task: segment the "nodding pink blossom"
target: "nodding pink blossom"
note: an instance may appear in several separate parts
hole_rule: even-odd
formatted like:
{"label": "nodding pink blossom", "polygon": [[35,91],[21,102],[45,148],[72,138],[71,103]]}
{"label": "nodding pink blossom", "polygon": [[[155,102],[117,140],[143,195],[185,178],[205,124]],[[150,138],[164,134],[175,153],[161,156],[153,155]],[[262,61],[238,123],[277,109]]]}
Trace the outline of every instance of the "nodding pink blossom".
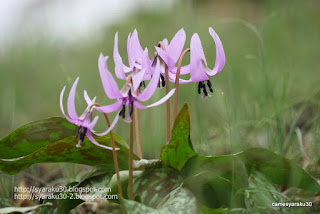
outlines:
{"label": "nodding pink blossom", "polygon": [[[163,44],[156,47],[155,48],[157,53],[154,59],[154,60],[159,57],[161,58],[161,78],[162,86],[166,85],[165,84],[165,78],[164,80],[165,72],[165,65],[167,65],[168,69],[169,81],[174,82],[175,80],[176,73],[177,69],[176,64],[179,59],[185,43],[186,37],[186,35],[184,29],[182,28],[174,36],[169,45],[167,39],[164,39],[161,43]],[[183,75],[190,73],[189,66],[190,65],[186,66],[183,66],[180,71],[180,74]],[[180,78],[179,82],[182,83],[189,83],[184,80]],[[155,63],[152,64],[155,65]]]}
{"label": "nodding pink blossom", "polygon": [[[63,99],[64,93],[66,86],[62,89],[60,96],[60,107],[62,112],[64,116],[69,122],[79,126],[79,127],[76,134],[76,139],[79,135],[79,139],[80,138],[78,142],[77,147],[80,147],[82,142],[84,141],[85,136],[87,136],[90,141],[94,144],[103,148],[107,149],[112,150],[112,148],[104,145],[99,144],[93,137],[91,133],[98,120],[98,116],[96,116],[92,121],[92,112],[95,107],[94,106],[94,102],[95,104],[96,97],[95,97],[91,100],[88,95],[86,90],[85,92],[84,90],[84,97],[88,106],[80,117],[78,115],[75,108],[75,98],[76,88],[79,80],[79,76],[75,81],[70,91],[67,103],[67,112],[68,110],[69,117],[65,114],[63,106]],[[116,150],[120,150],[117,147]]]}
{"label": "nodding pink blossom", "polygon": [[[125,84],[120,91],[111,73],[108,70],[107,65],[107,61],[108,57],[104,57],[101,53],[98,62],[100,75],[104,90],[107,96],[111,99],[118,99],[114,104],[98,107],[96,107],[97,110],[104,113],[108,113],[120,110],[116,116],[112,124],[108,130],[102,133],[96,133],[96,135],[104,135],[111,131],[114,126],[117,122],[120,117],[124,118],[126,122],[131,122],[131,117],[133,110],[133,106],[139,109],[143,109],[152,107],[157,106],[163,103],[169,99],[174,93],[176,89],[172,89],[168,94],[158,101],[150,105],[144,106],[139,102],[144,102],[150,99],[154,93],[157,87],[160,76],[160,63],[158,60],[155,70],[149,83],[143,91],[139,95],[133,86],[131,74],[128,76]],[[144,57],[148,57],[146,54]]]}
{"label": "nodding pink blossom", "polygon": [[140,44],[137,31],[135,29],[132,34],[133,35],[129,34],[127,42],[127,47],[129,66],[124,65],[118,49],[118,33],[115,34],[113,55],[115,66],[115,72],[116,76],[120,79],[127,80],[128,75],[130,75],[132,79],[133,84],[135,91],[140,85],[140,83],[144,85],[146,80],[150,80],[153,73],[153,69],[151,66],[151,62],[149,58],[147,47],[144,51]]}
{"label": "nodding pink blossom", "polygon": [[208,76],[214,76],[224,68],[225,62],[225,55],[222,43],[219,37],[214,30],[210,26],[209,32],[215,43],[216,49],[216,57],[214,66],[211,70],[207,65],[207,62],[204,54],[202,45],[199,37],[197,33],[194,34],[191,39],[190,50],[190,74],[192,82],[198,82],[198,93],[201,94],[201,89],[203,89],[204,97],[210,96],[207,91],[205,81],[211,93],[213,91],[211,82]]}

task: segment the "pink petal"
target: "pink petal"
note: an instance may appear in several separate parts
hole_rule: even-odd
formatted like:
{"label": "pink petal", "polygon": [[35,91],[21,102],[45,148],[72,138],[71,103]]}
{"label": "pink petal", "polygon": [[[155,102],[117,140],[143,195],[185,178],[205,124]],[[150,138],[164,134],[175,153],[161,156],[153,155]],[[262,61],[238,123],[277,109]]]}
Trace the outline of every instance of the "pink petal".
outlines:
{"label": "pink petal", "polygon": [[143,55],[141,67],[144,69],[145,69],[145,74],[143,80],[150,80],[153,73],[152,63],[150,59],[149,58],[148,49],[146,48],[143,53]]}
{"label": "pink petal", "polygon": [[103,136],[109,133],[114,127],[117,123],[119,118],[119,112],[118,112],[114,120],[111,125],[105,132],[99,133],[93,132],[98,136]]}
{"label": "pink petal", "polygon": [[102,83],[106,94],[110,99],[114,99],[122,97],[122,96],[117,85],[110,72],[108,71],[107,66],[107,61],[108,57],[105,58],[102,54],[100,54],[99,61],[99,70]]}
{"label": "pink petal", "polygon": [[110,105],[107,105],[99,107],[95,107],[98,111],[104,113],[108,113],[116,111],[123,105],[122,99],[119,99],[118,101]]}
{"label": "pink petal", "polygon": [[174,69],[175,65],[175,63],[171,58],[168,53],[161,48],[157,47],[155,47],[156,50],[158,54],[161,58],[166,64],[168,66],[169,70]]}
{"label": "pink petal", "polygon": [[199,36],[195,33],[192,37],[191,39],[190,48],[190,75],[193,82],[198,82],[202,81],[209,80],[209,78],[204,68],[202,61],[206,62],[205,56],[203,50]]}
{"label": "pink petal", "polygon": [[[192,82],[191,78],[187,80],[179,78],[179,84],[184,84],[191,83]],[[167,73],[169,74],[169,81],[174,82],[175,82],[176,78],[176,74],[172,74],[171,72]]]}
{"label": "pink petal", "polygon": [[[112,147],[109,147],[98,143],[93,137],[90,131],[88,130],[87,129],[86,135],[91,142],[96,145],[103,148],[110,150],[112,150]],[[115,148],[115,150],[120,150],[119,148]]]}
{"label": "pink petal", "polygon": [[79,117],[75,109],[75,95],[76,89],[79,79],[79,78],[78,76],[74,83],[70,91],[67,103],[67,109],[68,113],[72,120],[73,119],[78,119]]}
{"label": "pink petal", "polygon": [[64,87],[60,94],[60,108],[62,112],[62,113],[67,120],[71,123],[75,123],[74,120],[71,119],[67,116],[66,115],[64,111],[63,104],[63,97],[66,86],[64,86]]}
{"label": "pink petal", "polygon": [[175,63],[177,62],[180,56],[184,46],[186,38],[186,35],[184,29],[182,28],[177,32],[171,41],[166,51],[169,55],[170,57],[173,61]]}
{"label": "pink petal", "polygon": [[116,76],[120,79],[126,80],[125,72],[124,71],[124,67],[125,67],[122,61],[122,59],[119,53],[118,48],[118,33],[115,34],[114,42],[114,46],[113,55],[115,66],[115,72]]}
{"label": "pink petal", "polygon": [[160,76],[160,60],[157,60],[156,68],[151,80],[150,81],[148,85],[145,89],[141,94],[137,96],[137,99],[141,101],[145,101],[149,99],[154,93],[158,85],[159,80]]}
{"label": "pink petal", "polygon": [[[190,73],[190,65],[184,65],[186,66],[182,66],[180,71],[180,75],[185,75]],[[174,69],[169,72],[171,72],[175,74],[176,74],[177,70],[177,67],[174,68]]]}
{"label": "pink petal", "polygon": [[140,85],[141,81],[142,81],[145,74],[145,70],[141,70],[141,71],[137,73],[133,76],[132,75],[132,80],[134,91],[136,91]]}
{"label": "pink petal", "polygon": [[85,89],[84,92],[84,97],[88,106],[89,106],[93,104],[94,104],[94,103],[96,99],[96,97],[95,97],[91,100],[89,96],[88,95],[87,91]]}
{"label": "pink petal", "polygon": [[127,43],[127,50],[128,56],[129,66],[132,68],[133,67],[135,62],[133,53],[132,53],[131,49],[130,45],[131,47],[131,32],[128,36]]}
{"label": "pink petal", "polygon": [[135,102],[133,103],[136,108],[141,109],[149,108],[157,106],[167,101],[174,93],[176,89],[175,88],[171,90],[168,94],[158,101],[150,105],[145,106],[141,104],[137,101],[133,101]]}
{"label": "pink petal", "polygon": [[130,48],[133,54],[135,61],[136,61],[141,64],[142,60],[143,50],[139,41],[137,30],[135,29],[131,37],[130,42]]}
{"label": "pink petal", "polygon": [[210,35],[211,35],[214,40],[216,48],[216,57],[215,64],[212,70],[211,69],[207,70],[206,68],[208,75],[212,76],[219,72],[224,68],[225,62],[225,55],[222,43],[219,37],[214,30],[210,27],[209,30]]}
{"label": "pink petal", "polygon": [[96,124],[98,120],[99,116],[96,116],[93,121],[89,124],[87,126],[88,129],[90,130],[94,129],[93,128]]}

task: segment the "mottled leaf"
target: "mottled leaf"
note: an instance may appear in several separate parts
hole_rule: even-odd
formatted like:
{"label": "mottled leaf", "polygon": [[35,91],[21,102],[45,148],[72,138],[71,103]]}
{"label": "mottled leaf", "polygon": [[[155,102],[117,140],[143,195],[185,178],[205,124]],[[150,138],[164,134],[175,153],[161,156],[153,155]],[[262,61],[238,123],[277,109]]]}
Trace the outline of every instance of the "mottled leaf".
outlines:
{"label": "mottled leaf", "polygon": [[75,136],[78,127],[68,122],[65,118],[59,117],[53,117],[51,118],[43,119],[26,124],[20,127],[5,137],[0,140],[0,158],[5,159],[10,159],[19,157],[27,155],[37,150],[50,144],[63,139],[70,136]]}
{"label": "mottled leaf", "polygon": [[120,199],[125,209],[128,213],[135,214],[147,213],[150,214],[167,214],[171,213],[180,214],[193,214],[197,213],[197,203],[196,199],[190,190],[189,190],[185,188],[178,187],[168,194],[162,199],[166,202],[160,204],[156,207],[155,208],[149,207],[143,204],[136,201],[132,201],[124,199]]}
{"label": "mottled leaf", "polygon": [[292,161],[288,159],[278,155],[266,149],[258,148],[252,148],[238,154],[236,155],[243,160],[246,166],[249,175],[253,169],[257,170],[261,172],[269,178],[273,183],[288,186],[295,187],[320,193],[320,184],[310,175],[298,165]]}
{"label": "mottled leaf", "polygon": [[193,149],[190,139],[190,120],[189,116],[188,107],[186,103],[177,116],[173,127],[170,142],[163,147],[160,155],[160,159],[166,164],[179,170],[181,169],[188,160],[196,154]]}
{"label": "mottled leaf", "polygon": [[29,207],[12,207],[0,208],[0,212],[1,214],[14,213],[27,213],[33,211],[42,207],[48,206],[52,206],[52,203],[44,203],[46,204],[41,204]]}
{"label": "mottled leaf", "polygon": [[140,202],[147,206],[155,208],[161,203],[168,193],[169,193],[174,189],[180,186],[182,182],[182,177],[179,172],[175,169],[170,167],[165,166],[165,165],[160,163],[160,164],[145,169],[141,175],[137,177],[134,181],[133,188],[134,198],[139,198]]}
{"label": "mottled leaf", "polygon": [[[113,162],[112,151],[100,147],[93,144],[86,138],[79,149],[76,146],[78,140],[73,137],[69,137],[46,146],[28,155],[21,158],[11,159],[0,159],[0,170],[8,174],[15,174],[33,164],[38,163],[47,163],[66,162],[84,164],[94,166],[101,164],[106,164],[113,167]],[[123,140],[115,134],[113,134],[116,142],[116,147],[121,148],[117,152],[118,160],[120,169],[127,169],[128,163],[127,164],[128,154],[128,148],[122,145],[124,143],[118,143]],[[96,140],[100,143],[111,147],[111,144],[109,136],[104,136],[102,137],[97,137]],[[134,160],[139,158],[134,154]]]}
{"label": "mottled leaf", "polygon": [[281,207],[269,206],[273,203],[278,202],[284,202],[289,199],[285,195],[281,194],[265,175],[260,172],[253,170],[250,176],[249,181],[249,188],[245,191],[246,199],[246,204],[247,208],[250,213],[279,213],[283,214],[287,213],[286,211],[286,207]]}

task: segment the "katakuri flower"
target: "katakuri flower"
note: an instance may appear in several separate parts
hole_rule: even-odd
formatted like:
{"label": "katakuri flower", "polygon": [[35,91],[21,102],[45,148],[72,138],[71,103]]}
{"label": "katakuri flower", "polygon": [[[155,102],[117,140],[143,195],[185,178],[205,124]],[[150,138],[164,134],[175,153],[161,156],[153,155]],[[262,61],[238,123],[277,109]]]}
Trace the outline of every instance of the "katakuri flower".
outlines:
{"label": "katakuri flower", "polygon": [[211,69],[207,66],[207,62],[204,54],[202,45],[198,34],[196,33],[192,36],[191,40],[190,49],[190,78],[192,82],[198,82],[198,93],[201,94],[201,89],[203,89],[204,97],[209,96],[206,86],[205,81],[211,93],[213,91],[211,82],[208,76],[214,76],[224,68],[225,62],[225,55],[222,43],[219,37],[214,30],[210,26],[209,32],[215,43],[216,49],[216,56],[215,63],[213,69]]}
{"label": "katakuri flower", "polygon": [[[184,29],[182,28],[174,36],[169,45],[167,39],[165,39],[161,42],[159,42],[159,46],[155,48],[157,52],[157,54],[154,59],[154,62],[157,57],[160,57],[162,62],[161,65],[161,80],[164,81],[163,75],[164,76],[165,75],[165,71],[164,64],[165,63],[167,65],[169,73],[169,81],[174,82],[175,80],[176,73],[177,69],[176,64],[180,56],[184,46],[186,38],[186,35]],[[189,65],[185,66],[183,66],[180,71],[180,75],[184,75],[190,73]],[[179,82],[182,83],[187,83],[192,81],[186,81],[180,78]],[[155,65],[155,63],[152,64]]]}
{"label": "katakuri flower", "polygon": [[[156,68],[148,85],[141,94],[137,94],[134,88],[132,83],[132,79],[130,75],[128,76],[125,84],[120,91],[117,84],[108,70],[107,65],[107,61],[108,57],[105,57],[101,54],[99,58],[99,69],[100,75],[105,92],[107,96],[111,99],[118,99],[114,104],[98,107],[96,107],[97,110],[104,113],[108,113],[112,112],[117,111],[122,108],[118,113],[115,118],[112,124],[108,130],[102,133],[96,133],[96,135],[104,135],[111,131],[114,126],[117,122],[120,116],[125,119],[126,122],[131,122],[131,117],[133,110],[133,106],[139,109],[143,109],[152,107],[157,106],[163,103],[169,99],[174,93],[176,89],[172,89],[168,94],[158,101],[150,105],[144,106],[140,102],[144,102],[150,99],[154,93],[157,87],[160,76],[160,63],[158,60]],[[127,116],[126,115],[126,107],[128,107]],[[144,57],[148,57],[146,54]]]}
{"label": "katakuri flower", "polygon": [[129,67],[124,64],[118,50],[118,33],[115,34],[113,55],[115,66],[115,72],[116,76],[120,79],[126,80],[129,75],[132,77],[132,81],[135,91],[140,85],[140,83],[144,83],[145,80],[150,80],[153,73],[153,69],[151,66],[151,62],[148,56],[148,49],[143,50],[140,44],[137,31],[135,29],[134,32],[128,36],[127,45],[128,59],[129,63]]}
{"label": "katakuri flower", "polygon": [[[63,100],[64,92],[66,88],[66,85],[61,92],[60,97],[60,107],[62,112],[64,116],[69,122],[79,126],[78,130],[76,134],[76,138],[80,135],[79,140],[77,145],[75,146],[80,147],[82,142],[84,141],[85,136],[87,136],[90,141],[94,144],[103,148],[107,149],[112,150],[112,148],[104,145],[99,144],[93,137],[91,133],[98,120],[98,116],[96,116],[92,121],[92,112],[95,107],[94,102],[95,104],[96,97],[95,97],[91,100],[88,95],[86,90],[84,90],[84,97],[88,106],[80,117],[78,115],[75,108],[75,98],[76,88],[79,80],[79,76],[75,81],[70,91],[67,103],[67,109],[69,116],[69,117],[65,114],[63,106]],[[120,148],[116,148],[117,151]]]}

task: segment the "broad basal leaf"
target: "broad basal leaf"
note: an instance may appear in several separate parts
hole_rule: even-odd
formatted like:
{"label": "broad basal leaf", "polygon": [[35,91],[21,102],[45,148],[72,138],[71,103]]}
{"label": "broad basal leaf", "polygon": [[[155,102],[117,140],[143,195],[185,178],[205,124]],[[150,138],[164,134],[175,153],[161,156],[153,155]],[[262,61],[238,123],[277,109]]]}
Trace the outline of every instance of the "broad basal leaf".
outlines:
{"label": "broad basal leaf", "polygon": [[231,207],[232,195],[232,185],[230,181],[226,179],[216,175],[211,172],[205,171],[190,177],[185,180],[184,181],[183,185],[192,191],[200,202],[204,205],[211,208],[227,207]]}
{"label": "broad basal leaf", "polygon": [[46,204],[41,204],[29,207],[13,207],[1,208],[0,211],[1,214],[14,213],[28,213],[32,211],[36,210],[42,207],[48,206],[52,206],[52,204],[50,203],[44,203]]}
{"label": "broad basal leaf", "polygon": [[[81,147],[77,148],[76,145],[78,140],[74,137],[69,137],[48,145],[28,155],[21,158],[11,159],[0,159],[0,170],[8,174],[15,174],[33,164],[38,163],[47,163],[66,162],[84,164],[94,166],[101,164],[105,164],[109,165],[113,168],[113,159],[111,150],[104,149],[93,144],[87,139],[84,140]],[[119,141],[120,137],[115,134],[113,135],[116,141],[116,147],[121,149],[117,153],[119,165],[120,169],[127,169],[127,165],[128,151],[127,147],[123,146],[123,141],[120,145]],[[111,144],[109,136],[104,136],[102,137],[97,137],[96,140],[100,143],[111,147]],[[134,155],[134,159],[138,160],[138,157]]]}
{"label": "broad basal leaf", "polygon": [[[206,201],[207,206],[211,208],[216,208],[220,205],[229,205],[232,207],[245,207],[244,200],[243,191],[247,188],[248,184],[248,178],[245,166],[242,160],[236,156],[232,155],[219,156],[213,157],[209,157],[198,155],[196,155],[187,162],[182,170],[184,177],[189,178],[205,171],[210,172],[215,175],[227,180],[224,183],[220,178],[219,180],[227,189],[227,181],[229,181],[232,189],[232,194],[231,201],[225,201],[221,204],[214,198],[208,198]],[[227,197],[225,192],[216,192],[216,195],[222,197]],[[215,194],[214,192],[209,194]],[[214,190],[212,187],[212,191]]]}
{"label": "broad basal leaf", "polygon": [[124,199],[121,200],[124,207],[127,212],[127,213],[136,214],[146,213],[151,214],[167,214],[171,213],[180,214],[193,214],[197,213],[197,206],[196,199],[190,190],[186,189],[187,188],[178,187],[171,192],[164,198],[162,199],[166,202],[160,204],[155,208],[149,207],[143,204],[136,201],[132,201]]}
{"label": "broad basal leaf", "polygon": [[166,164],[179,170],[181,169],[188,160],[196,154],[193,149],[190,139],[190,120],[189,116],[188,107],[186,103],[177,116],[173,127],[170,142],[163,147],[160,155],[160,159]]}
{"label": "broad basal leaf", "polygon": [[20,127],[5,137],[0,140],[0,158],[5,159],[10,159],[19,157],[27,155],[37,150],[50,144],[63,139],[70,136],[74,136],[78,128],[78,127],[68,122],[65,118],[59,117],[53,117],[49,118],[40,120],[29,123]]}
{"label": "broad basal leaf", "polygon": [[160,164],[145,169],[141,175],[137,177],[134,181],[133,188],[134,198],[139,198],[140,202],[150,207],[156,208],[170,192],[181,185],[182,181],[182,177],[179,172],[175,169],[170,167],[165,166],[165,165],[160,163]]}
{"label": "broad basal leaf", "polygon": [[292,161],[276,154],[268,150],[260,148],[252,148],[238,154],[236,155],[243,160],[246,166],[248,173],[250,174],[252,169],[255,169],[261,172],[269,178],[273,183],[288,186],[295,187],[320,193],[320,184],[310,175],[298,165]]}

